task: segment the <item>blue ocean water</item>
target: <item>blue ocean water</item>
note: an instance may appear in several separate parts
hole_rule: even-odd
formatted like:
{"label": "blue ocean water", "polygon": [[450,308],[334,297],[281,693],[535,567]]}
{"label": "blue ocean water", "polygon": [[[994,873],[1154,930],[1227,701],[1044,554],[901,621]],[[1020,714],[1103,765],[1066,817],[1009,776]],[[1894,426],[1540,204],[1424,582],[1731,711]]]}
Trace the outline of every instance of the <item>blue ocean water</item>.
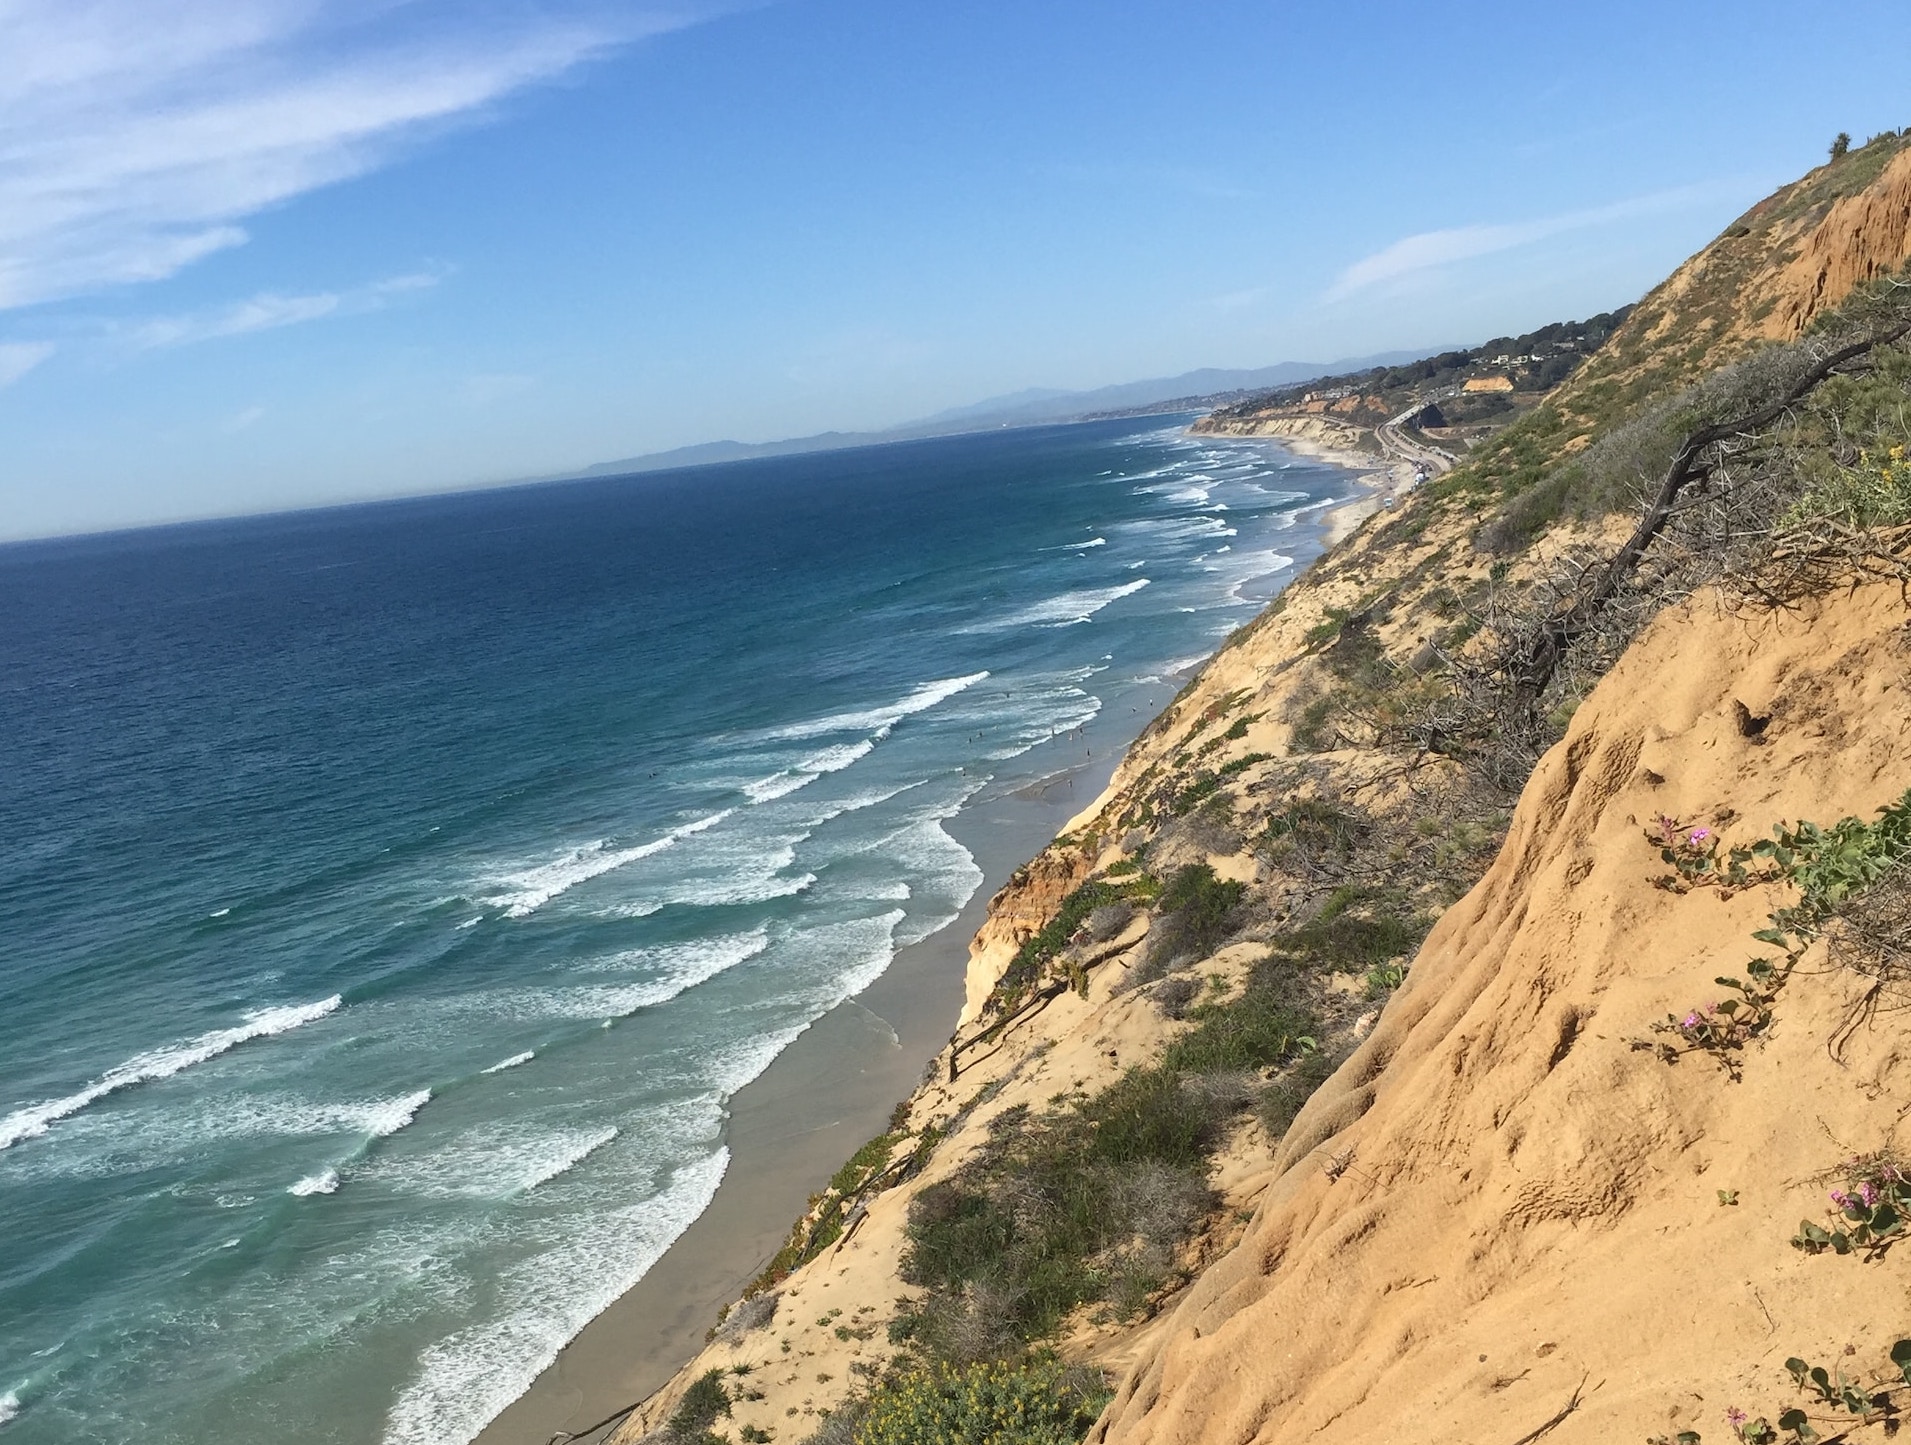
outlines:
{"label": "blue ocean water", "polygon": [[269,1430],[277,1440],[464,1444],[697,1216],[723,1174],[725,1101],[816,1018],[878,977],[897,949],[950,923],[983,876],[945,827],[980,790],[1039,776],[1105,706],[1165,691],[1307,561],[1321,505],[1346,495],[1345,476],[1258,443],[1190,437],[1158,418],[1023,430],[599,481],[446,497],[0,548],[0,1428],[10,1442],[207,1441]]}

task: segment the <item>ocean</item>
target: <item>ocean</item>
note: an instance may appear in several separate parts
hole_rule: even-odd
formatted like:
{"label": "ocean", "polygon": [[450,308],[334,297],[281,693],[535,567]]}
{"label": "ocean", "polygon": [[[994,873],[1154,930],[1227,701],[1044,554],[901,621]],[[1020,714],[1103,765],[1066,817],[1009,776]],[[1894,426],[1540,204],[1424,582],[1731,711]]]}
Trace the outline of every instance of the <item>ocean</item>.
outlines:
{"label": "ocean", "polygon": [[725,1102],[814,1021],[881,975],[898,949],[946,927],[985,880],[950,825],[998,790],[1024,788],[1130,739],[1200,661],[1312,558],[1322,509],[1348,495],[1347,475],[1261,443],[1185,435],[1185,420],[1154,417],[1009,431],[585,482],[509,489],[0,547],[0,1434],[8,1442],[231,1440],[464,1445],[700,1214],[726,1170]]}

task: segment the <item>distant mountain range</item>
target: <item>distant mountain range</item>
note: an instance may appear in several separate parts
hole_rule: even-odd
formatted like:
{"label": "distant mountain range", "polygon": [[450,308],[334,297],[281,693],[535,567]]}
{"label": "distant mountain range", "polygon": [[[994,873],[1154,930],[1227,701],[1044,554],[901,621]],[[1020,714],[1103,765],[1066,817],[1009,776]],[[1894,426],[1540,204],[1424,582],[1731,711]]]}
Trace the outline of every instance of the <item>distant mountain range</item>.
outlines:
{"label": "distant mountain range", "polygon": [[1219,405],[1256,392],[1327,376],[1410,362],[1440,352],[1440,347],[1337,360],[1328,364],[1289,362],[1253,369],[1204,368],[1179,375],[1081,390],[1027,389],[940,412],[910,423],[879,431],[853,432],[832,431],[799,438],[752,444],[726,440],[688,446],[593,465],[572,476],[618,475],[764,457],[830,450],[1007,427],[1055,423],[1092,417]]}

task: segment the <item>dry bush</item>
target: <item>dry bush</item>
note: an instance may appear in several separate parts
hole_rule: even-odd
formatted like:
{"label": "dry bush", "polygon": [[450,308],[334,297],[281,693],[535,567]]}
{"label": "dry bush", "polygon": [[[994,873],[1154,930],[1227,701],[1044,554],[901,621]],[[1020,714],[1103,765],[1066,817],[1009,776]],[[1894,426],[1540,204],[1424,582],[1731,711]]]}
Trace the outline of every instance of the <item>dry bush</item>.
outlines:
{"label": "dry bush", "polygon": [[860,1425],[867,1408],[867,1402],[860,1396],[851,1396],[826,1414],[815,1430],[805,1440],[804,1445],[854,1445]]}
{"label": "dry bush", "polygon": [[1911,863],[1901,859],[1844,904],[1828,932],[1829,955],[1835,964],[1871,979],[1886,992],[1903,995],[1911,988]]}
{"label": "dry bush", "polygon": [[1007,1290],[990,1281],[969,1281],[957,1292],[935,1292],[924,1301],[914,1338],[930,1357],[958,1366],[1015,1358],[1023,1348],[1017,1333],[1015,1302]]}
{"label": "dry bush", "polygon": [[1202,991],[1202,985],[1196,978],[1185,974],[1169,977],[1153,987],[1148,994],[1150,1000],[1167,1017],[1174,1020],[1185,1019],[1189,1005],[1194,1003]]}
{"label": "dry bush", "polygon": [[1125,1224],[1133,1239],[1169,1259],[1205,1217],[1210,1203],[1209,1189],[1198,1177],[1152,1160],[1120,1170],[1109,1193],[1109,1209]]}
{"label": "dry bush", "polygon": [[1130,1238],[1099,1262],[1107,1279],[1106,1298],[1116,1316],[1127,1318],[1146,1310],[1150,1297],[1177,1276],[1176,1259],[1183,1242],[1195,1232],[1209,1211],[1211,1195],[1204,1183],[1186,1172],[1151,1162],[1121,1172],[1109,1195],[1111,1211],[1130,1232]]}
{"label": "dry bush", "polygon": [[1134,907],[1125,900],[1101,906],[1090,913],[1085,921],[1084,928],[1087,940],[1093,943],[1104,943],[1116,937],[1130,925],[1135,913]]}
{"label": "dry bush", "polygon": [[774,1318],[780,1297],[775,1291],[767,1291],[739,1302],[728,1312],[717,1332],[717,1338],[726,1344],[735,1345],[749,1332],[768,1326]]}
{"label": "dry bush", "polygon": [[1224,1069],[1193,1075],[1183,1080],[1183,1088],[1192,1097],[1201,1101],[1198,1106],[1218,1116],[1231,1115],[1243,1109],[1257,1098],[1261,1091],[1263,1081],[1258,1073],[1244,1069]]}
{"label": "dry bush", "polygon": [[1203,855],[1231,855],[1241,849],[1242,837],[1236,824],[1234,800],[1224,792],[1211,797],[1181,823],[1177,830],[1191,847]]}

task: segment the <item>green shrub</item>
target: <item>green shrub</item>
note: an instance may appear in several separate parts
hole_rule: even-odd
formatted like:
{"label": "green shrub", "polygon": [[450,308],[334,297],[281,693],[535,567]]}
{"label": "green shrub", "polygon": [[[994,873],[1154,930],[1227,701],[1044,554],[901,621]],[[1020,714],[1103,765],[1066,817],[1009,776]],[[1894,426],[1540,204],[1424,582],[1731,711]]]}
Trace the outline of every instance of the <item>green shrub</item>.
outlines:
{"label": "green shrub", "polygon": [[1314,1019],[1297,1003],[1298,980],[1289,962],[1269,959],[1256,967],[1240,997],[1226,1002],[1199,1005],[1189,1012],[1197,1026],[1173,1042],[1164,1056],[1163,1068],[1180,1073],[1208,1074],[1226,1071],[1258,1070],[1281,1065],[1313,1045]]}
{"label": "green shrub", "polygon": [[1074,1445],[1088,1432],[1110,1394],[1089,1372],[1067,1369],[1054,1360],[1036,1360],[1022,1365],[984,1364],[960,1369],[937,1365],[907,1372],[876,1387],[852,1436],[856,1445]]}
{"label": "green shrub", "polygon": [[1275,939],[1276,948],[1299,955],[1335,971],[1360,972],[1413,951],[1430,927],[1432,920],[1406,912],[1400,901],[1379,898],[1370,890],[1348,886],[1335,890],[1319,913],[1306,924]]}
{"label": "green shrub", "polygon": [[1256,1111],[1270,1137],[1277,1140],[1283,1136],[1307,1101],[1333,1073],[1345,1056],[1311,1052],[1302,1056],[1294,1068],[1283,1077],[1268,1085],[1257,1102]]}
{"label": "green shrub", "polygon": [[962,1362],[1011,1354],[1024,1345],[1051,1336],[1076,1307],[1099,1300],[1131,1305],[1165,1275],[1175,1250],[1199,1222],[1207,1207],[1206,1162],[1226,1114],[1211,1094],[1184,1086],[1179,1076],[1162,1068],[1136,1068],[1092,1098],[1074,1100],[1037,1117],[1024,1107],[1007,1111],[994,1122],[988,1146],[955,1175],[922,1191],[910,1206],[902,1274],[905,1282],[927,1287],[929,1295],[897,1332],[932,1357]]}
{"label": "green shrub", "polygon": [[1210,865],[1205,863],[1183,866],[1164,886],[1156,903],[1159,915],[1172,920],[1179,947],[1204,957],[1226,940],[1234,914],[1246,891],[1242,882],[1220,880]]}
{"label": "green shrub", "polygon": [[1372,830],[1369,822],[1357,814],[1316,799],[1293,799],[1269,818],[1263,836],[1264,846],[1277,862],[1295,852],[1310,861],[1318,863],[1333,858],[1347,859]]}
{"label": "green shrub", "polygon": [[722,1370],[712,1369],[694,1381],[686,1389],[668,1423],[667,1429],[674,1441],[703,1443],[712,1438],[710,1428],[718,1418],[730,1416],[732,1401],[722,1381]]}
{"label": "green shrub", "polygon": [[1327,752],[1339,744],[1338,734],[1328,725],[1337,703],[1332,695],[1323,693],[1314,696],[1298,709],[1291,719],[1291,743],[1296,750],[1309,753]]}
{"label": "green shrub", "polygon": [[1363,985],[1365,996],[1369,1001],[1383,998],[1404,984],[1407,969],[1398,961],[1372,964],[1366,972]]}
{"label": "green shrub", "polygon": [[848,1196],[854,1193],[888,1165],[898,1139],[896,1133],[888,1133],[872,1139],[855,1152],[830,1180],[830,1187],[840,1196]]}

